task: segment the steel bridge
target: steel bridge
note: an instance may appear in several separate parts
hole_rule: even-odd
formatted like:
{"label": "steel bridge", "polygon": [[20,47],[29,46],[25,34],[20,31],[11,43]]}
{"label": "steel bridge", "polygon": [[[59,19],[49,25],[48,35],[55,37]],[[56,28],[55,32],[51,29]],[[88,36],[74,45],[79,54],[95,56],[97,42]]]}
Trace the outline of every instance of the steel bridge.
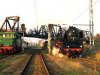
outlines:
{"label": "steel bridge", "polygon": [[48,32],[50,32],[52,38],[55,37],[60,33],[62,33],[62,31],[64,31],[63,27],[62,29],[60,25],[50,24],[48,25],[41,25],[40,29],[34,28],[29,36],[38,38],[42,38],[47,39],[48,37]]}

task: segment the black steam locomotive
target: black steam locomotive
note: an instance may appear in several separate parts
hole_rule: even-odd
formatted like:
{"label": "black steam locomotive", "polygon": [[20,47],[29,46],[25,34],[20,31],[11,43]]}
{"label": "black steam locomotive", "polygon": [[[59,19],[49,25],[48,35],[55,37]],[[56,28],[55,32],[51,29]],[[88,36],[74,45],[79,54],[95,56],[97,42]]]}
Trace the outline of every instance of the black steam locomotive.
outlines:
{"label": "black steam locomotive", "polygon": [[63,53],[67,54],[68,57],[73,57],[71,58],[77,57],[81,57],[82,53],[82,52],[84,49],[83,43],[84,39],[84,36],[83,31],[75,27],[71,26],[70,26],[68,30],[66,30],[62,36],[62,39],[59,39],[61,40],[56,42],[56,46],[60,48],[60,49]]}

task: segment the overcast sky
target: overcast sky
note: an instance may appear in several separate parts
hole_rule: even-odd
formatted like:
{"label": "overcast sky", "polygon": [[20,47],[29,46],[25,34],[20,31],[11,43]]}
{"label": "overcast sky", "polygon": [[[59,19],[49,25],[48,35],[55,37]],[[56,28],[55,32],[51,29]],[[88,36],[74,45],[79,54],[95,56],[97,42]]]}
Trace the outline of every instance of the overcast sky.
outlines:
{"label": "overcast sky", "polygon": [[[63,24],[89,24],[89,0],[0,0],[0,24],[2,24],[4,17],[9,16],[20,16],[20,23],[25,23],[28,30],[29,28],[33,29],[34,26],[35,28],[37,24],[39,25],[50,24],[48,23]],[[94,4],[96,1],[98,2],[95,4],[94,5],[94,28],[95,26],[94,30],[95,34],[98,33],[100,33],[100,2],[99,0],[93,0]],[[88,29],[88,27],[84,27],[84,29]]]}

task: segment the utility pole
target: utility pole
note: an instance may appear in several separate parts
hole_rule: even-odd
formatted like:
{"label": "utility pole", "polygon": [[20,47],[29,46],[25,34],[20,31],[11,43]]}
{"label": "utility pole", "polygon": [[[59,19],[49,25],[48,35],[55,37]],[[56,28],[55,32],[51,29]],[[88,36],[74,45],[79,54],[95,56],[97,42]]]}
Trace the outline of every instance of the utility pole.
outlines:
{"label": "utility pole", "polygon": [[[25,24],[22,24],[21,27],[23,35],[23,38],[25,36],[24,32],[26,32],[25,28]],[[24,49],[22,45],[22,49],[24,53]]]}
{"label": "utility pole", "polygon": [[[94,38],[93,39],[94,35],[94,28],[93,15],[93,0],[89,0],[89,24],[90,36],[90,48],[91,52],[95,52],[94,51]],[[93,50],[93,51],[92,51],[92,50]]]}
{"label": "utility pole", "polygon": [[48,27],[48,46],[49,54],[51,51],[51,34],[53,25],[51,24],[49,24]]}

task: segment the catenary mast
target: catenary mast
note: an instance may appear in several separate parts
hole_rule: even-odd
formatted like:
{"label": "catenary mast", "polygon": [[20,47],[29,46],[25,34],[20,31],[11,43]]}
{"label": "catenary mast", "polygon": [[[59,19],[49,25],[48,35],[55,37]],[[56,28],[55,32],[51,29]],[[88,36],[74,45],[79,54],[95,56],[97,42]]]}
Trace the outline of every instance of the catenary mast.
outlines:
{"label": "catenary mast", "polygon": [[92,51],[93,50],[94,52],[94,38],[93,40],[94,32],[94,28],[93,15],[93,0],[89,0],[89,24],[90,36],[90,50]]}

